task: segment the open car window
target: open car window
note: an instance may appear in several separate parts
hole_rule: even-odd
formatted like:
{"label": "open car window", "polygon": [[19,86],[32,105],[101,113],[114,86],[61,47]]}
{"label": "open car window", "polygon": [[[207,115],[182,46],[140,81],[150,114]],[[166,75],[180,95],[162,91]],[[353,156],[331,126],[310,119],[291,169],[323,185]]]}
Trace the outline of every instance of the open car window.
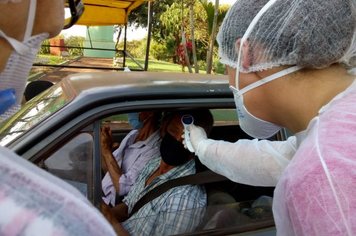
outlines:
{"label": "open car window", "polygon": [[90,134],[86,133],[81,133],[72,139],[60,148],[46,159],[41,161],[40,166],[61,179],[72,185],[80,191],[84,196],[88,197],[91,185],[92,174],[93,152],[93,138]]}
{"label": "open car window", "polygon": [[0,124],[0,145],[5,146],[13,141],[25,133],[30,130],[36,125],[62,108],[72,100],[73,96],[64,93],[62,87],[56,85],[47,90],[43,94],[36,97],[28,102],[13,116],[9,120],[5,122]]}

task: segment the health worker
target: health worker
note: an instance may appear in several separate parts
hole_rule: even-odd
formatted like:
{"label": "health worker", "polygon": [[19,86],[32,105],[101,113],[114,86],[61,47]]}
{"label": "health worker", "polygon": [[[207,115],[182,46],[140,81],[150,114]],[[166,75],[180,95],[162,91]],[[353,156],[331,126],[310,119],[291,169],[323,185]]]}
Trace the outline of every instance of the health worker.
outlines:
{"label": "health worker", "polygon": [[[207,139],[203,130],[199,127],[190,125],[190,140],[200,161],[213,170],[237,182],[256,185],[264,185],[266,176],[273,177],[277,184],[274,192],[273,211],[278,235],[356,235],[356,229],[356,170],[356,85],[354,76],[356,60],[356,0],[238,0],[229,10],[221,26],[217,37],[221,62],[227,65],[231,88],[234,95],[239,123],[242,129],[257,140],[240,140],[235,143]],[[294,133],[295,142],[277,142],[280,147],[271,149],[270,141],[257,141],[276,134],[283,126]],[[289,150],[288,163],[275,168],[280,158],[270,158],[274,151],[280,157],[280,150]],[[266,149],[270,150],[268,155],[264,154]]]}

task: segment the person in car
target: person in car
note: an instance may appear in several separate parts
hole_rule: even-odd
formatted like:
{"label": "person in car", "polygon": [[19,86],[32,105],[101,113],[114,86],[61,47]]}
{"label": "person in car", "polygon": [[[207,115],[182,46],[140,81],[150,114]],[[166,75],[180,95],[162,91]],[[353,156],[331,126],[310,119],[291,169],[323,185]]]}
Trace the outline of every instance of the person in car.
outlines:
{"label": "person in car", "polygon": [[126,195],[134,184],[140,172],[149,160],[159,154],[159,148],[161,140],[159,132],[159,128],[161,116],[161,112],[147,112],[137,112],[138,119],[130,119],[134,114],[129,115],[129,121],[134,129],[126,135],[120,144],[119,148],[112,152],[112,140],[110,126],[104,126],[101,131],[102,164],[103,169],[106,173],[102,181],[103,198],[102,198],[105,203],[115,206],[116,198],[119,197],[121,198]]}
{"label": "person in car", "polygon": [[[217,37],[221,61],[228,66],[231,89],[234,95],[240,126],[246,133],[256,138],[265,138],[273,135],[282,127],[286,127],[295,134],[297,140],[295,153],[280,177],[274,192],[273,209],[278,235],[354,235],[356,231],[356,197],[353,191],[356,187],[356,134],[356,85],[354,76],[356,59],[356,2],[348,0],[325,1],[321,0],[240,0],[233,5],[227,14]],[[203,129],[192,126],[190,130],[190,140],[201,162],[214,170],[218,168],[221,173],[239,182],[248,182],[252,179],[256,185],[264,180],[259,178],[258,171],[275,174],[274,170],[266,159],[260,165],[254,159],[259,160],[262,148],[247,154],[240,142],[234,144],[207,139]]]}
{"label": "person in car", "polygon": [[169,180],[196,173],[194,154],[185,149],[182,143],[183,126],[181,120],[182,115],[189,114],[194,117],[194,122],[205,129],[208,134],[212,128],[213,120],[212,115],[209,110],[203,110],[192,110],[181,112],[174,112],[169,114],[164,118],[161,129],[163,139],[162,140],[159,155],[148,162],[128,194],[119,205],[111,209],[105,208],[103,209],[108,219],[120,235],[127,233],[130,235],[170,235],[187,232],[195,228],[200,222],[202,216],[201,211],[207,204],[207,196],[205,190],[202,186],[194,185],[186,185],[174,187],[163,193],[158,197],[145,204],[138,211],[128,218],[134,206],[140,198],[155,187]]}
{"label": "person in car", "polygon": [[[115,235],[113,228],[93,205],[75,188],[24,159],[4,147],[0,147],[0,235],[108,235]],[[64,17],[64,1],[40,0],[0,0],[0,110],[2,114],[0,120],[4,120],[15,111],[21,103],[23,92],[31,66],[42,41],[47,38],[57,35],[63,27]],[[74,5],[82,1],[68,0]]]}

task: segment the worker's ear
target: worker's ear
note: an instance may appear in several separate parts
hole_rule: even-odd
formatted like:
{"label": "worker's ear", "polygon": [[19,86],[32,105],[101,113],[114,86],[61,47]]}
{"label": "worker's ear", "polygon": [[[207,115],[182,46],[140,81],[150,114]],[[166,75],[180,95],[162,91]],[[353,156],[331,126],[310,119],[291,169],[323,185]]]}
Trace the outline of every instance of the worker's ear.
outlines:
{"label": "worker's ear", "polygon": [[[241,64],[244,69],[248,69],[250,67],[251,63],[252,60],[251,55],[249,48],[249,44],[248,41],[244,41],[242,46],[241,53],[242,53],[241,58]],[[238,54],[240,49],[241,43],[241,38],[240,38],[236,40],[235,44],[235,48]]]}

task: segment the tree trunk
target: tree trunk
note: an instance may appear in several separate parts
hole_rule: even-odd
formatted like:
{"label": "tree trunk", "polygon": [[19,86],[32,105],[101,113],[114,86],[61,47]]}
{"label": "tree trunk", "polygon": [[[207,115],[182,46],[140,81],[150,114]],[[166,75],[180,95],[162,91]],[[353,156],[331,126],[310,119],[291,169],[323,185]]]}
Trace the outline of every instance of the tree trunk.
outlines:
{"label": "tree trunk", "polygon": [[[183,46],[185,62],[188,68],[190,74],[191,72],[192,74],[192,69],[190,63],[190,62],[186,45],[186,41],[184,29],[184,19],[183,21],[184,15],[184,4],[183,0],[181,2],[181,26],[182,46]],[[184,71],[184,66],[182,63],[183,69]]]}
{"label": "tree trunk", "polygon": [[208,52],[207,57],[207,66],[206,70],[207,74],[211,74],[212,66],[213,54],[213,50],[216,36],[217,26],[218,13],[219,5],[219,0],[215,0],[214,17],[213,21],[213,25],[211,34],[210,39]]}
{"label": "tree trunk", "polygon": [[196,48],[195,43],[194,30],[195,32],[194,19],[194,8],[195,0],[194,0],[190,2],[190,17],[191,35],[192,47],[193,61],[194,65],[195,73],[199,73],[199,66],[197,62]]}

